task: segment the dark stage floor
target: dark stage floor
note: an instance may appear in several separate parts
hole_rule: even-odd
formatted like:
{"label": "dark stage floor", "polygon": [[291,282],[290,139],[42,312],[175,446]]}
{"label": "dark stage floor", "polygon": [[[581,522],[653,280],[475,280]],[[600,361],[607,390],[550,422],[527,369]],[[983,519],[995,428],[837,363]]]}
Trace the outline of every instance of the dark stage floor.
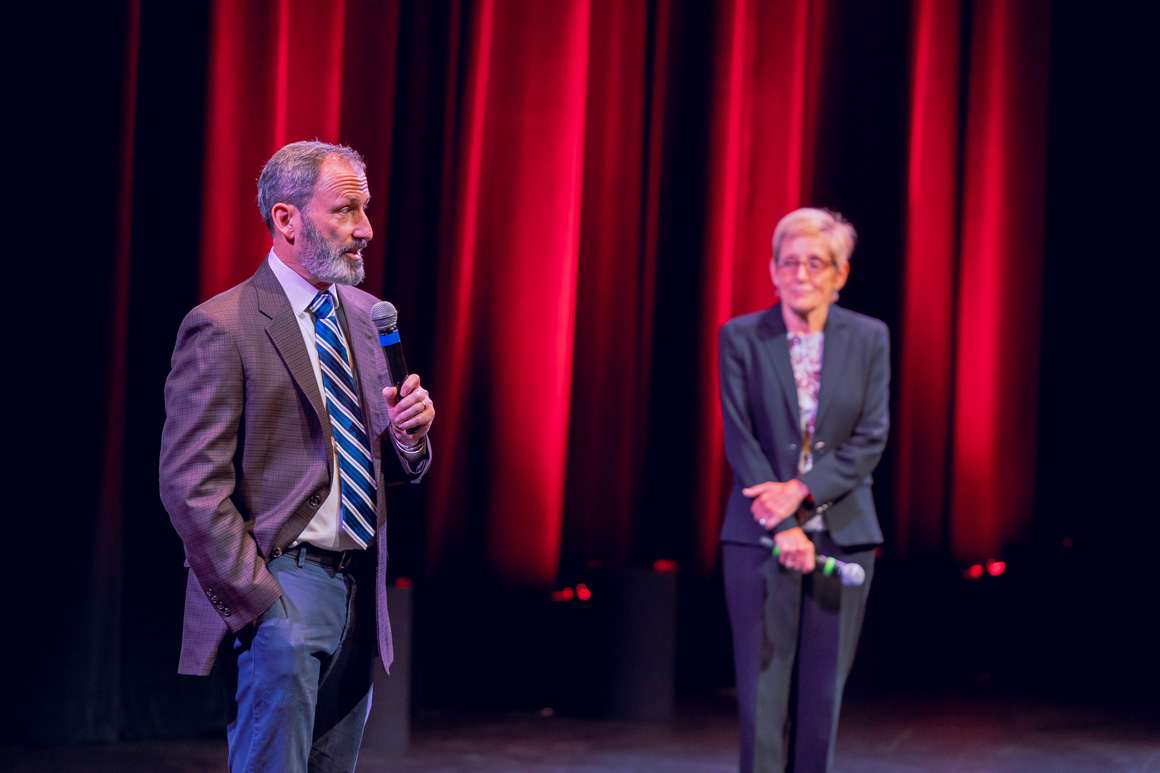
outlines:
{"label": "dark stage floor", "polygon": [[[887,699],[848,701],[841,726],[836,771],[872,773],[915,771],[986,771],[1020,773],[1031,771],[1160,771],[1160,714],[1156,702],[1049,700],[982,693],[969,696],[906,695]],[[718,700],[682,704],[673,722],[658,724],[589,720],[529,713],[504,715],[424,713],[415,722],[411,748],[405,755],[389,756],[365,751],[358,768],[365,773],[393,770],[459,771],[719,771],[736,770],[731,700],[725,696]],[[66,749],[0,749],[0,771],[36,771],[169,773],[224,770],[225,741],[202,741],[125,743]]]}

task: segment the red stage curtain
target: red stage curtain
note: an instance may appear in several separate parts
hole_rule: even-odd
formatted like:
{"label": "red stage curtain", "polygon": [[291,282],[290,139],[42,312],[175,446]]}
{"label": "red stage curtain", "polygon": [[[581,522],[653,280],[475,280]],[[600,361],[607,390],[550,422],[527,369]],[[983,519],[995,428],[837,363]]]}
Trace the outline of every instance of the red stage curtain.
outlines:
{"label": "red stage curtain", "polygon": [[1021,543],[1030,527],[1035,473],[1041,286],[1044,234],[1048,52],[1048,0],[1018,3],[980,0],[974,5],[964,158],[960,272],[953,424],[951,534],[954,557],[969,561],[996,555],[1007,545]]}
{"label": "red stage curtain", "polygon": [[908,225],[902,301],[903,326],[894,334],[902,353],[895,382],[898,395],[892,442],[897,450],[899,481],[895,522],[896,544],[901,551],[936,552],[944,537],[949,444],[954,319],[958,230],[960,29],[961,3],[921,0],[915,3],[912,55],[911,116],[907,219]]}
{"label": "red stage curtain", "polygon": [[[562,549],[566,563],[626,564],[630,561],[635,515],[640,507],[649,401],[649,353],[651,346],[656,254],[655,225],[659,199],[660,148],[663,126],[663,71],[653,72],[654,98],[649,110],[648,10],[645,3],[593,0],[589,44],[573,373],[563,512]],[[659,4],[658,45],[664,46],[668,2]]]}
{"label": "red stage curtain", "polygon": [[49,738],[61,725],[64,737],[114,740],[119,732],[120,694],[107,685],[121,678],[122,612],[120,601],[124,571],[125,506],[124,487],[127,392],[128,384],[129,293],[132,233],[133,169],[141,13],[140,0],[129,0],[125,5],[125,41],[119,146],[117,150],[116,221],[110,289],[105,427],[102,441],[107,452],[100,457],[100,488],[96,523],[92,528],[92,559],[84,582],[90,593],[82,595],[84,614],[76,627],[89,633],[86,648],[69,648],[73,671],[62,669],[62,679],[76,678],[83,687],[83,699],[66,704],[70,707],[41,727]]}
{"label": "red stage curtain", "polygon": [[[448,348],[437,360],[440,411],[448,429],[444,441],[459,463],[433,470],[434,530],[444,518],[486,518],[486,565],[500,580],[547,586],[555,580],[560,549],[572,380],[584,159],[585,118],[591,9],[588,3],[549,4],[532,1],[502,3],[481,2],[472,9],[466,66],[466,126],[457,149],[461,162],[455,202],[455,237],[449,270],[450,290],[442,315],[448,331],[439,337]],[[466,465],[481,465],[487,481],[484,490],[463,491]]]}
{"label": "red stage curtain", "polygon": [[[439,408],[438,453],[425,514],[428,573],[482,548],[485,573],[506,582],[543,587],[555,583],[562,561],[624,563],[639,553],[647,421],[659,387],[649,383],[657,313],[658,238],[670,179],[664,153],[680,83],[671,48],[677,16],[668,2],[486,0],[448,3],[446,37],[434,51],[447,75],[442,145],[440,238],[427,255],[385,255],[389,191],[401,195],[411,180],[391,179],[401,137],[415,136],[414,100],[397,104],[402,9],[398,3],[283,1],[269,5],[216,2],[211,15],[201,273],[203,298],[250,276],[270,242],[253,210],[255,176],[268,155],[286,141],[316,137],[353,144],[368,157],[376,237],[368,254],[368,289],[400,296],[429,281],[435,309],[431,385]],[[966,31],[960,29],[961,6],[915,0],[912,95],[908,210],[896,387],[897,541],[902,550],[952,550],[962,558],[995,554],[1026,525],[1032,489],[1034,358],[1042,233],[1046,4],[1011,6],[978,1]],[[817,159],[828,152],[818,121],[824,70],[843,55],[827,41],[845,6],[835,2],[731,0],[714,6],[705,39],[709,96],[700,115],[707,132],[699,302],[689,347],[692,414],[685,457],[696,474],[691,505],[677,526],[702,575],[716,562],[716,533],[730,474],[724,462],[717,402],[716,333],[721,322],[775,300],[767,269],[772,229],[782,213],[815,201]],[[1018,306],[1018,324],[999,315]]]}
{"label": "red stage curtain", "polygon": [[[957,3],[916,2],[910,181],[899,422],[898,546],[918,552],[948,551],[957,561],[976,561],[994,556],[1025,536],[1031,520],[1035,468],[1036,408],[1045,196],[1048,3],[975,2],[964,36]],[[966,40],[966,84],[959,70],[960,40]],[[965,89],[965,124],[958,108]]]}
{"label": "red stage curtain", "polygon": [[[98,384],[103,411],[81,410],[66,432],[69,459],[101,459],[73,470],[69,518],[44,595],[67,603],[36,610],[32,630],[47,631],[62,614],[75,622],[76,636],[44,638],[14,694],[27,696],[26,739],[102,740],[135,723],[137,736],[166,735],[165,722],[199,731],[199,722],[155,711],[187,688],[171,683],[182,585],[181,549],[154,494],[162,385],[178,320],[189,305],[250,277],[271,243],[255,208],[255,179],[268,156],[285,142],[311,138],[348,143],[366,155],[373,198],[367,288],[406,310],[408,356],[431,388],[440,414],[433,439],[437,462],[402,526],[392,520],[392,540],[429,580],[467,575],[541,590],[591,560],[615,566],[677,556],[703,579],[714,571],[717,531],[729,475],[723,458],[716,380],[719,324],[775,300],[767,272],[772,228],[781,215],[800,204],[848,206],[826,196],[857,191],[852,218],[866,233],[906,233],[898,277],[886,260],[868,274],[881,317],[895,310],[895,427],[877,488],[890,551],[973,562],[1025,541],[1033,497],[1044,214],[1048,0],[914,0],[870,13],[856,0],[725,0],[708,5],[670,0],[214,1],[207,10],[126,1],[91,12],[70,29],[45,83],[81,83],[72,98],[85,126],[56,121],[54,148],[116,147],[116,153],[72,153],[60,179],[81,180],[96,210],[70,275],[105,330],[102,342],[90,330],[70,369]],[[896,84],[898,70],[845,44],[898,29],[910,21],[909,152],[895,148],[909,106],[885,87],[862,123],[834,106],[851,92],[852,72]],[[905,218],[858,218],[857,202],[905,198]],[[865,180],[851,160],[877,140],[885,147]],[[25,551],[25,575],[44,575],[41,552]],[[1058,164],[1078,210],[1082,187]],[[867,296],[854,287],[842,295],[856,310]]]}
{"label": "red stage curtain", "polygon": [[[201,295],[205,299],[249,277],[270,248],[270,239],[260,219],[253,217],[256,207],[256,179],[266,158],[287,142],[309,139],[355,144],[367,160],[373,195],[386,194],[390,164],[396,51],[398,31],[398,3],[347,2],[343,0],[282,0],[272,3],[241,3],[219,0],[212,5],[210,25],[205,177],[203,181]],[[372,226],[381,237],[385,231],[386,201],[375,201],[371,211]],[[368,287],[382,276],[382,258],[368,262]]]}

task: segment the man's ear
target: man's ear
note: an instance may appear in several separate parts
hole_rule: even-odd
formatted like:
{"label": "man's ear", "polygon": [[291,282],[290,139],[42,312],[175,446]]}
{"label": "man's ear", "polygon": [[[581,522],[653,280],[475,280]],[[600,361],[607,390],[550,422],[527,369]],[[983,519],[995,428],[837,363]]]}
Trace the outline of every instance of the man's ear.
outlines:
{"label": "man's ear", "polygon": [[294,239],[295,228],[298,214],[297,210],[294,206],[280,202],[274,204],[272,208],[272,218],[275,230],[282,235],[285,240],[292,243]]}

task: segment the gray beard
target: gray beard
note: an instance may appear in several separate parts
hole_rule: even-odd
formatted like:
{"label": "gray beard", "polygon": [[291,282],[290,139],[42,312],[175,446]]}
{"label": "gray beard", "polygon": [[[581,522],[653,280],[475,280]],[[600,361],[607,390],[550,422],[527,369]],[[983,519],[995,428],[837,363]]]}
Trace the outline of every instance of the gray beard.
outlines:
{"label": "gray beard", "polygon": [[362,282],[365,276],[365,267],[362,260],[349,257],[344,253],[352,247],[361,250],[366,248],[367,240],[357,239],[341,247],[337,248],[327,243],[308,217],[303,217],[304,250],[300,258],[301,264],[311,275],[321,282],[355,286]]}

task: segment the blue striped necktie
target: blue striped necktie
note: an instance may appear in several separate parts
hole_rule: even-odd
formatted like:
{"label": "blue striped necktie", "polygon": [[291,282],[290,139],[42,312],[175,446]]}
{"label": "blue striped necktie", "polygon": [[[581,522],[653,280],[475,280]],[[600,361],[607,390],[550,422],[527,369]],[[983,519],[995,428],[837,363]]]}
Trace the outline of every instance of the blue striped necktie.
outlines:
{"label": "blue striped necktie", "polygon": [[369,447],[346,347],[329,291],[321,291],[309,306],[315,317],[315,334],[327,405],[339,461],[343,528],[364,549],[374,536],[376,520],[376,489]]}

